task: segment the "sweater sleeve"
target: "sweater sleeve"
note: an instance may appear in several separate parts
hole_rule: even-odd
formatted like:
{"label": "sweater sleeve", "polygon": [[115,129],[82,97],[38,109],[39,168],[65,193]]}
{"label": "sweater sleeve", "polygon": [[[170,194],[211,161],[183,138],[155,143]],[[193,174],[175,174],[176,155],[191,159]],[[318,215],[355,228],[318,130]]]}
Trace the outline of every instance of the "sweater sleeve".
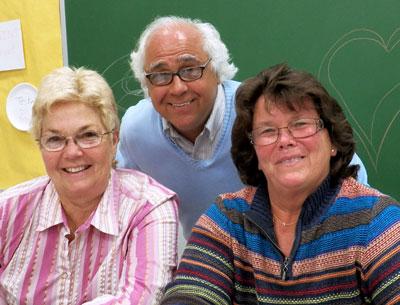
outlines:
{"label": "sweater sleeve", "polygon": [[[226,305],[231,304],[231,297],[233,294],[233,279],[234,273],[232,248],[230,247],[229,236],[220,226],[223,215],[216,205],[212,205],[204,215],[200,217],[197,223],[194,227],[190,238],[187,244],[174,280],[167,287],[161,305],[190,305],[194,304],[203,305]],[[218,218],[218,222],[214,221]]]}
{"label": "sweater sleeve", "polygon": [[365,300],[372,304],[400,304],[400,204],[388,197],[382,197],[377,205],[372,210],[372,220],[368,226],[367,239],[367,243],[361,260],[362,270],[361,278],[362,282],[362,288],[361,290],[364,295]]}

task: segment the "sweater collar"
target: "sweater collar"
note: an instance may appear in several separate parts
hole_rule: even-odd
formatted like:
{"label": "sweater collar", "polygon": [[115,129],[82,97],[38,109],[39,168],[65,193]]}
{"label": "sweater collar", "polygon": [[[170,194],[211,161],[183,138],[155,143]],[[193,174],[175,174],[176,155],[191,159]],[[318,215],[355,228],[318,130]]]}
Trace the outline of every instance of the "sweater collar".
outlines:
{"label": "sweater collar", "polygon": [[[303,204],[299,220],[300,220],[303,229],[311,227],[318,222],[326,209],[330,206],[337,194],[340,188],[340,184],[334,183],[329,175],[322,183],[317,190],[308,197]],[[271,207],[269,197],[267,191],[267,184],[266,182],[259,185],[257,188],[249,210],[245,214],[255,222],[259,226],[267,232],[269,232],[273,226]]]}

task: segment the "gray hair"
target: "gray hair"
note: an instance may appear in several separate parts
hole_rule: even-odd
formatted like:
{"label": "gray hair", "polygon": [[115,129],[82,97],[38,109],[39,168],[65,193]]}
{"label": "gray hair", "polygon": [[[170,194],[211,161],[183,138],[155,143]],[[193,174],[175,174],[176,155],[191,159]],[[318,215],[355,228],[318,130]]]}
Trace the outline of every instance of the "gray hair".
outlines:
{"label": "gray hair", "polygon": [[203,41],[203,49],[209,56],[212,60],[210,63],[213,70],[216,74],[220,82],[231,79],[234,77],[238,69],[234,64],[230,62],[231,60],[227,47],[222,41],[219,33],[212,24],[203,22],[197,19],[193,19],[175,16],[156,17],[144,30],[139,39],[135,50],[133,50],[130,56],[131,58],[131,67],[136,78],[140,83],[145,96],[148,96],[148,90],[144,70],[145,51],[149,37],[157,30],[172,25],[189,25],[198,30],[202,37]]}

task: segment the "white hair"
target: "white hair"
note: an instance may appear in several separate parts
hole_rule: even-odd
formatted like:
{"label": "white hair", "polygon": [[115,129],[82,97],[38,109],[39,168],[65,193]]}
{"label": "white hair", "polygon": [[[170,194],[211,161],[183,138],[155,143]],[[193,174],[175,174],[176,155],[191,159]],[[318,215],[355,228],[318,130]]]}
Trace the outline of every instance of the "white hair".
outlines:
{"label": "white hair", "polygon": [[210,63],[213,70],[216,74],[220,82],[231,79],[234,77],[238,69],[231,61],[227,47],[222,41],[219,33],[212,24],[203,22],[197,19],[193,19],[175,16],[156,17],[145,29],[139,39],[135,50],[133,50],[130,56],[131,60],[131,67],[136,78],[140,83],[145,96],[148,96],[148,89],[146,83],[144,68],[145,52],[149,37],[157,30],[173,25],[187,25],[192,26],[199,31],[203,40],[203,49],[208,55],[212,59]]}

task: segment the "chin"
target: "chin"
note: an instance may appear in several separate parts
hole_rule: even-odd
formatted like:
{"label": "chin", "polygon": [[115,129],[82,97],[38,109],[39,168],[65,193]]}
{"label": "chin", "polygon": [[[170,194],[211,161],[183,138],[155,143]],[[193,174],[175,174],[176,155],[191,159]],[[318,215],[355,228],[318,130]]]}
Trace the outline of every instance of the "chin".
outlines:
{"label": "chin", "polygon": [[280,179],[279,180],[281,185],[285,186],[287,188],[296,188],[301,187],[305,185],[306,181],[305,177],[302,175],[289,175],[285,177],[283,177]]}
{"label": "chin", "polygon": [[81,183],[75,183],[77,184],[70,185],[66,187],[66,191],[69,193],[74,195],[74,197],[84,196],[89,193],[93,192],[94,188],[94,186],[93,184]]}

